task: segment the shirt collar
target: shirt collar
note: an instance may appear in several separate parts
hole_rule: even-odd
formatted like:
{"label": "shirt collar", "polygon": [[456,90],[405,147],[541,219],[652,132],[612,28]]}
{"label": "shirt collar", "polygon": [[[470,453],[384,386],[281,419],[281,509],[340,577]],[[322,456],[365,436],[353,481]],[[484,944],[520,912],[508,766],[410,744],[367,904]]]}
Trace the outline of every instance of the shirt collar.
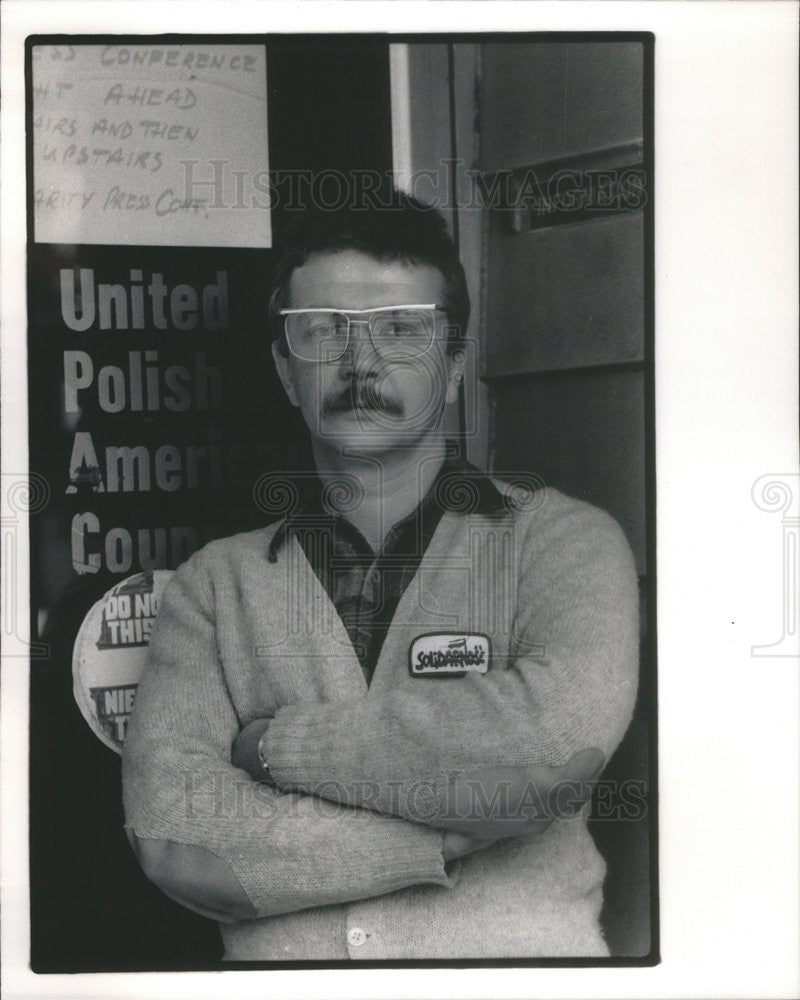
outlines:
{"label": "shirt collar", "polygon": [[[403,519],[403,524],[431,505],[437,505],[442,511],[460,514],[501,515],[509,513],[511,506],[509,499],[497,488],[488,475],[454,453],[452,445],[448,445],[448,453],[429,491],[417,509]],[[302,527],[307,529],[332,527],[340,518],[326,509],[322,500],[322,483],[315,474],[307,483],[294,507],[287,515],[274,534],[269,546],[268,560],[275,563],[278,550],[292,532]]]}

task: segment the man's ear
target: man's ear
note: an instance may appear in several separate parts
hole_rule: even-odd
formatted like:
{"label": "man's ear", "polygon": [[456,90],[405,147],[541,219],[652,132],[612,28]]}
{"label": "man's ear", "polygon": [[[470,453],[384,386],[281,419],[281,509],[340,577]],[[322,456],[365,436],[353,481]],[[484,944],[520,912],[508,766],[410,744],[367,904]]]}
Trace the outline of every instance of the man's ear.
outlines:
{"label": "man's ear", "polygon": [[288,357],[281,352],[277,340],[273,340],[271,347],[274,361],[278,375],[289,400],[293,406],[298,407],[299,404],[293,381],[293,379]]}
{"label": "man's ear", "polygon": [[446,403],[451,404],[457,402],[459,391],[459,387],[464,377],[464,370],[466,362],[466,353],[464,348],[460,346],[452,351],[448,356],[448,378],[446,394]]}

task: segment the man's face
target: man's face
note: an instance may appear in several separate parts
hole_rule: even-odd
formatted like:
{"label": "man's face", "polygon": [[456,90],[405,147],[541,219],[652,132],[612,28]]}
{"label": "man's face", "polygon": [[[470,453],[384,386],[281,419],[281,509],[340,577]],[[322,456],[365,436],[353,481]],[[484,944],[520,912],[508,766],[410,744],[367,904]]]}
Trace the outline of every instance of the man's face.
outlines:
{"label": "man's face", "polygon": [[[365,314],[352,314],[347,349],[338,360],[307,361],[290,353],[286,358],[272,345],[279,375],[291,402],[300,409],[316,447],[348,453],[377,456],[399,448],[415,448],[436,436],[446,402],[455,402],[463,361],[447,357],[444,312],[436,312],[432,347],[420,356],[396,358],[383,357],[371,340]],[[444,304],[444,279],[437,268],[398,261],[381,261],[355,250],[316,253],[292,273],[288,289],[288,309],[370,310],[388,306],[418,304]]]}

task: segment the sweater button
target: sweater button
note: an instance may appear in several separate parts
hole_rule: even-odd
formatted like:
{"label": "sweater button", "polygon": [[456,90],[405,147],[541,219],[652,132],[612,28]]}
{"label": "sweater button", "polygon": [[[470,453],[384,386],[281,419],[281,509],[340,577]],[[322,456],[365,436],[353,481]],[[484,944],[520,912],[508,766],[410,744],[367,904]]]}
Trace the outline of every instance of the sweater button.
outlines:
{"label": "sweater button", "polygon": [[347,938],[349,945],[356,947],[360,947],[366,942],[367,936],[365,931],[359,927],[352,927],[347,934]]}

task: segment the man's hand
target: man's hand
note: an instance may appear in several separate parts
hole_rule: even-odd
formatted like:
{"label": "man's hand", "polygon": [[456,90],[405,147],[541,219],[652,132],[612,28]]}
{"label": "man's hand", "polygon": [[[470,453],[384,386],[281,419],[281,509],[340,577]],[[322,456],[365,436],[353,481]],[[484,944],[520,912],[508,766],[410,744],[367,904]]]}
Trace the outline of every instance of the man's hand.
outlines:
{"label": "man's hand", "polygon": [[251,721],[240,732],[232,745],[231,756],[231,762],[233,766],[245,770],[254,781],[267,782],[272,781],[268,771],[264,766],[259,751],[259,742],[266,731],[271,720],[267,718],[260,718]]}
{"label": "man's hand", "polygon": [[[575,817],[591,795],[605,763],[604,755],[597,749],[586,749],[575,754],[563,765],[509,765],[476,769],[461,773],[454,778],[447,790],[447,798],[439,815],[427,817],[426,822],[445,831],[444,849],[446,861],[487,847],[498,839],[542,836],[555,820]],[[270,723],[269,717],[251,720],[241,731],[232,745],[231,760],[235,767],[243,769],[256,781],[275,784],[259,753],[259,744]]]}

